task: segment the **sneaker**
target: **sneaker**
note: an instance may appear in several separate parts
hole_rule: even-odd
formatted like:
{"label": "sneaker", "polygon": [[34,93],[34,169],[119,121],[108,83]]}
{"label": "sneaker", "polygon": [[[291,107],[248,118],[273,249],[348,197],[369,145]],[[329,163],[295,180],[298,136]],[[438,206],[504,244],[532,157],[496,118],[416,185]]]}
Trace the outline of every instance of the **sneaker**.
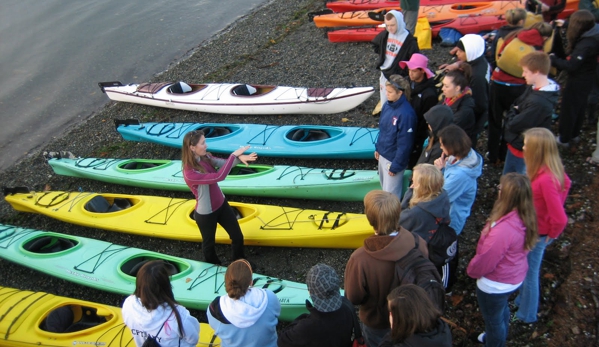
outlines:
{"label": "sneaker", "polygon": [[570,146],[570,144],[569,143],[565,143],[561,141],[559,136],[556,136],[556,141],[558,146],[564,148],[569,148]]}
{"label": "sneaker", "polygon": [[486,332],[484,332],[480,333],[477,337],[477,341],[480,343],[485,344],[486,336]]}

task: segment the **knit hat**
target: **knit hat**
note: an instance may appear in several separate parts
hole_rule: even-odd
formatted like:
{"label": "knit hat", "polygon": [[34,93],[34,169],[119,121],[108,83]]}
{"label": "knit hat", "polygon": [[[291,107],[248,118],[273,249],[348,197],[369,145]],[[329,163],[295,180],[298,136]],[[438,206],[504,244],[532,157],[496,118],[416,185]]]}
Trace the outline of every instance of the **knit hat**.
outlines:
{"label": "knit hat", "polygon": [[428,63],[428,58],[424,55],[417,53],[413,53],[409,61],[400,61],[398,65],[402,68],[406,68],[406,65],[410,69],[416,69],[421,68],[426,74],[427,78],[432,78],[435,74],[427,67]]}
{"label": "knit hat", "polygon": [[314,266],[307,272],[306,282],[313,305],[319,312],[332,312],[338,310],[342,304],[342,299],[340,293],[340,281],[338,276],[333,268],[323,263]]}

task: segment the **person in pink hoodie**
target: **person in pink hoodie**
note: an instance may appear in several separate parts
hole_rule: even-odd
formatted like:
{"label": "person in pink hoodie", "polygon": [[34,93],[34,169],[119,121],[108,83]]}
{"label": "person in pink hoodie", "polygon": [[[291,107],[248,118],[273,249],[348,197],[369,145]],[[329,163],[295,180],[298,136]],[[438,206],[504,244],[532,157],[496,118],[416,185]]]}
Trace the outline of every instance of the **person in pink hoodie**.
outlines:
{"label": "person in pink hoodie", "polygon": [[485,332],[479,335],[478,340],[488,346],[505,346],[510,320],[510,312],[508,304],[508,297],[519,288],[525,278],[528,268],[527,254],[534,247],[537,236],[537,220],[532,200],[532,191],[530,181],[526,176],[515,173],[509,173],[501,177],[498,198],[495,203],[489,219],[482,231],[476,250],[476,254],[471,260],[467,268],[467,274],[471,277],[477,279],[477,296],[479,307],[485,322]]}
{"label": "person in pink hoodie", "polygon": [[531,179],[534,205],[537,212],[539,240],[531,251],[528,257],[529,268],[524,282],[515,301],[518,306],[516,318],[522,322],[527,323],[536,322],[539,302],[539,287],[540,269],[545,249],[563,232],[567,224],[568,218],[564,209],[564,204],[572,182],[565,172],[558,150],[556,139],[552,132],[544,128],[532,128],[524,132],[524,158],[527,168],[527,176]]}

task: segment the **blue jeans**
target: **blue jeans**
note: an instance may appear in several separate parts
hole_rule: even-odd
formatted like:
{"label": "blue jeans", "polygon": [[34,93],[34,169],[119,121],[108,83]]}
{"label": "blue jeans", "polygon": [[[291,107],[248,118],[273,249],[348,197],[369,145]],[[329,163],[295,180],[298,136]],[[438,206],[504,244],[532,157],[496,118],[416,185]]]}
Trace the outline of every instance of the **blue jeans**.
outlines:
{"label": "blue jeans", "polygon": [[548,236],[540,236],[536,245],[529,253],[527,257],[529,267],[524,281],[519,290],[519,294],[515,300],[516,305],[519,307],[516,313],[517,318],[526,323],[532,323],[537,321],[537,315],[538,311],[540,290],[539,286],[540,270],[545,249],[553,242],[553,238],[546,242]]}
{"label": "blue jeans", "polygon": [[371,328],[360,322],[362,329],[363,336],[368,347],[378,347],[383,340],[386,335],[390,332],[390,328],[382,329],[377,329]]}
{"label": "blue jeans", "polygon": [[482,291],[477,286],[477,298],[480,310],[485,323],[485,347],[502,347],[506,345],[507,336],[510,322],[510,312],[508,304],[508,298],[514,291],[506,293],[496,294],[489,294]]}
{"label": "blue jeans", "polygon": [[513,172],[519,173],[525,175],[526,173],[526,166],[523,158],[517,158],[508,148],[506,156],[502,176],[508,173]]}

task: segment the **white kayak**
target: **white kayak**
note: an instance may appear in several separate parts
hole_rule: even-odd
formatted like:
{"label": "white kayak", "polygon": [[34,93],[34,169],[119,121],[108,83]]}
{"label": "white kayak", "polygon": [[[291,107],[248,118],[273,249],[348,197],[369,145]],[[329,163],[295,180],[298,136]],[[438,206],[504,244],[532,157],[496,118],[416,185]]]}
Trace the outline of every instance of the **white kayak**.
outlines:
{"label": "white kayak", "polygon": [[370,97],[375,92],[373,87],[308,88],[265,85],[225,84],[227,83],[189,84],[181,82],[130,84],[124,85],[119,81],[98,83],[103,92],[112,100],[176,109],[223,114],[328,114],[344,112],[356,107]]}

